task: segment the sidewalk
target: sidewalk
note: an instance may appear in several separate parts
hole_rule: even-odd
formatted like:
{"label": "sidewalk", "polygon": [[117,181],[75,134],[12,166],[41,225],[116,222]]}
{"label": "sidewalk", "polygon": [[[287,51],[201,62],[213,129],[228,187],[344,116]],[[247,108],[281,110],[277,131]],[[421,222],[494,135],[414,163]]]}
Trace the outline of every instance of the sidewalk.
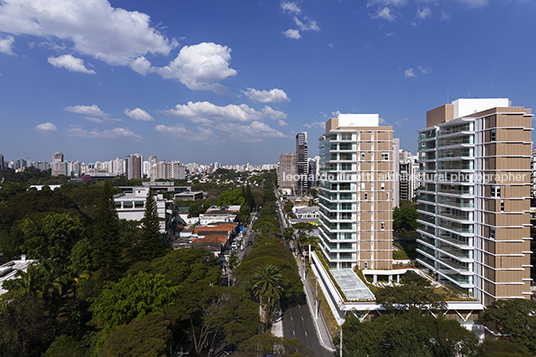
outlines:
{"label": "sidewalk", "polygon": [[304,264],[299,257],[295,257],[298,265],[301,279],[304,285],[304,291],[306,296],[307,304],[309,307],[312,316],[315,323],[315,329],[321,345],[326,349],[332,352],[336,351],[333,345],[332,340],[331,332],[327,324],[324,316],[322,311],[318,306],[318,319],[315,319],[315,294],[312,286],[310,280],[306,275],[304,279],[305,268]]}

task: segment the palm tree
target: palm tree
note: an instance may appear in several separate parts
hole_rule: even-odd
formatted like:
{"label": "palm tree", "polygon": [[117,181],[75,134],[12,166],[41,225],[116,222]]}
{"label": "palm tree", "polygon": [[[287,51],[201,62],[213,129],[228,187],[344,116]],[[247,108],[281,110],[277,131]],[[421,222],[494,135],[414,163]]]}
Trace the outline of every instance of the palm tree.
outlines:
{"label": "palm tree", "polygon": [[267,327],[269,324],[275,302],[279,299],[283,291],[282,282],[283,277],[279,269],[273,265],[269,264],[257,269],[253,277],[254,284],[252,287],[253,294],[259,298],[262,306],[264,306],[266,319],[265,323]]}

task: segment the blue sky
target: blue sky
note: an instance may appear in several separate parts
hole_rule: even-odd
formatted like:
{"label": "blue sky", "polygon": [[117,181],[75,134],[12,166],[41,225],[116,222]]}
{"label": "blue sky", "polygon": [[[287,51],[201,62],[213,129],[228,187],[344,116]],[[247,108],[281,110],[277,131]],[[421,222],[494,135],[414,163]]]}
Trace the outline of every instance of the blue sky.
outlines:
{"label": "blue sky", "polygon": [[53,152],[62,149],[66,160],[103,161],[130,154],[156,155],[160,159],[204,163],[276,163],[279,152],[295,151],[295,133],[308,131],[310,156],[317,154],[317,139],[323,132],[324,122],[337,113],[378,113],[384,125],[392,125],[403,149],[416,152],[416,130],[425,126],[426,111],[459,98],[474,97],[509,97],[513,105],[534,108],[535,96],[536,31],[533,24],[536,2],[529,0],[411,0],[221,1],[55,0],[1,0],[0,6],[0,151],[7,160],[26,159],[50,161]]}

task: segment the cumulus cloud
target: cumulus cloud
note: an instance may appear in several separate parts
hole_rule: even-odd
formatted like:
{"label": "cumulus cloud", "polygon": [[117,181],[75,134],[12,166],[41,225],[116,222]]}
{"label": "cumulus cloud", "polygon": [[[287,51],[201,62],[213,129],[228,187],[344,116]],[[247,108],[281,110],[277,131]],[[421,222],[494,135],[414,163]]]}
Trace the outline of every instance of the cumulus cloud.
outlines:
{"label": "cumulus cloud", "polygon": [[67,111],[74,112],[74,113],[87,115],[93,117],[103,117],[109,115],[105,113],[95,104],[90,106],[81,105],[73,106],[69,106],[64,109]]}
{"label": "cumulus cloud", "polygon": [[235,123],[221,123],[216,126],[216,129],[226,132],[232,140],[238,141],[251,142],[261,142],[262,138],[269,137],[282,138],[286,138],[286,135],[272,128],[266,124],[258,121],[254,121],[247,125]]}
{"label": "cumulus cloud", "polygon": [[308,30],[316,31],[320,31],[320,27],[317,24],[315,20],[307,16],[303,18],[303,22],[301,21],[296,17],[294,17],[294,21],[299,28],[303,31],[310,31]]}
{"label": "cumulus cloud", "polygon": [[57,57],[49,57],[47,62],[55,67],[60,68],[64,68],[70,71],[77,72],[92,74],[96,73],[93,69],[90,70],[86,68],[82,59],[76,58],[71,55],[64,55]]}
{"label": "cumulus cloud", "polygon": [[488,5],[488,0],[458,0],[458,2],[459,2],[473,8],[482,7],[484,7]]}
{"label": "cumulus cloud", "polygon": [[147,113],[147,112],[140,108],[136,108],[132,110],[125,108],[124,113],[129,117],[135,120],[148,121],[154,120],[153,119],[153,117]]}
{"label": "cumulus cloud", "polygon": [[175,40],[169,40],[153,27],[150,26],[150,17],[143,13],[112,7],[108,0],[77,1],[65,0],[3,0],[0,9],[0,31],[17,36],[24,35],[43,37],[50,41],[68,41],[74,50],[113,65],[127,65],[133,60],[148,53],[167,55],[177,44]]}
{"label": "cumulus cloud", "polygon": [[316,128],[320,129],[324,129],[325,127],[325,122],[312,122],[314,123],[309,123],[303,124],[303,126],[311,129]]}
{"label": "cumulus cloud", "polygon": [[395,14],[392,13],[389,7],[379,8],[376,14],[371,17],[375,19],[381,18],[388,21],[394,21],[396,18]]}
{"label": "cumulus cloud", "polygon": [[231,58],[231,49],[226,46],[222,46],[214,43],[200,43],[200,44],[189,46],[184,46],[180,51],[177,57],[165,67],[152,67],[150,71],[158,74],[167,79],[177,79],[191,90],[210,90],[216,93],[223,93],[227,88],[217,82],[236,75],[237,71],[229,67]]}
{"label": "cumulus cloud", "polygon": [[270,91],[264,90],[257,90],[252,88],[248,88],[247,91],[242,92],[249,98],[257,102],[267,103],[270,102],[276,103],[289,102],[290,100],[287,95],[283,90],[276,88],[269,90]]}
{"label": "cumulus cloud", "polygon": [[288,124],[287,122],[283,120],[279,120],[278,123],[279,126],[287,126]]}
{"label": "cumulus cloud", "polygon": [[426,7],[421,10],[419,8],[417,11],[417,17],[422,20],[426,18],[430,17],[432,12],[430,8]]}
{"label": "cumulus cloud", "polygon": [[168,126],[162,125],[158,125],[154,128],[159,132],[190,141],[196,141],[203,142],[207,144],[215,144],[217,139],[217,135],[213,132],[212,128],[198,127],[196,131],[187,128],[183,125]]}
{"label": "cumulus cloud", "polygon": [[390,122],[389,122],[383,118],[380,117],[379,120],[379,124],[383,126],[389,126],[391,125]]}
{"label": "cumulus cloud", "polygon": [[301,9],[300,8],[297,4],[296,2],[284,1],[282,2],[281,3],[281,7],[284,12],[288,12],[292,14],[299,14],[301,13]]}
{"label": "cumulus cloud", "polygon": [[406,78],[411,77],[417,77],[414,72],[414,69],[412,68],[405,70],[405,76]]}
{"label": "cumulus cloud", "polygon": [[374,6],[395,6],[400,7],[406,5],[407,1],[405,0],[369,0],[367,3],[367,7]]}
{"label": "cumulus cloud", "polygon": [[58,130],[56,126],[50,122],[45,122],[47,123],[43,123],[36,126],[35,129],[39,131],[46,132],[56,131]]}
{"label": "cumulus cloud", "polygon": [[10,55],[15,55],[12,50],[13,44],[15,40],[13,36],[7,36],[4,38],[0,38],[0,52],[3,53]]}
{"label": "cumulus cloud", "polygon": [[406,117],[406,118],[400,120],[395,122],[395,123],[398,127],[402,127],[402,125],[406,122],[410,121],[411,119]]}
{"label": "cumulus cloud", "polygon": [[140,136],[135,134],[131,131],[127,129],[123,128],[116,128],[109,130],[99,130],[93,129],[95,130],[89,131],[85,130],[79,127],[71,128],[66,130],[68,135],[77,137],[98,138],[115,138],[126,137],[139,139],[143,138]]}
{"label": "cumulus cloud", "polygon": [[151,68],[151,63],[143,56],[136,59],[130,63],[130,66],[132,70],[144,76],[148,73]]}
{"label": "cumulus cloud", "polygon": [[301,39],[301,35],[299,31],[300,30],[294,29],[288,29],[287,31],[281,32],[287,37],[293,39]]}
{"label": "cumulus cloud", "polygon": [[185,105],[178,105],[173,109],[166,111],[168,113],[186,118],[195,123],[201,123],[210,124],[216,122],[245,122],[258,121],[264,118],[268,118],[276,120],[285,119],[287,115],[283,112],[274,110],[269,106],[265,106],[261,111],[257,111],[245,104],[237,105],[218,106],[206,101],[201,102],[189,102]]}
{"label": "cumulus cloud", "polygon": [[414,68],[407,69],[405,72],[405,78],[412,77],[418,77],[421,75],[425,75],[431,72],[432,71],[432,67],[424,68],[421,66],[420,66],[416,68],[418,72],[415,71]]}

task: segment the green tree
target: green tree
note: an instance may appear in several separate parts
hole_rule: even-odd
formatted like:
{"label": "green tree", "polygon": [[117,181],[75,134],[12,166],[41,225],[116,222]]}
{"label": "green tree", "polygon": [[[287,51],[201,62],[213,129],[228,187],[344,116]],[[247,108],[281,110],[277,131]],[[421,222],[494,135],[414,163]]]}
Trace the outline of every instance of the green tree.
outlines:
{"label": "green tree", "polygon": [[534,355],[536,354],[536,301],[525,299],[509,299],[507,300],[497,300],[487,307],[484,313],[484,320],[486,324],[495,323],[499,333],[511,335],[514,342],[526,348]]}
{"label": "green tree", "polygon": [[89,357],[89,352],[87,347],[82,346],[82,344],[71,336],[64,335],[60,335],[54,340],[47,350],[43,357]]}
{"label": "green tree", "polygon": [[24,223],[22,229],[25,241],[24,248],[28,253],[29,257],[33,259],[49,259],[57,261],[61,264],[66,263],[76,242],[82,238],[84,231],[80,218],[66,213],[61,214],[52,214],[40,219],[34,220],[28,217]]}
{"label": "green tree", "polygon": [[407,201],[403,201],[399,207],[395,207],[393,211],[393,230],[400,232],[401,236],[413,235],[415,230],[418,228],[417,218],[418,218],[417,208],[417,204]]}
{"label": "green tree", "polygon": [[203,207],[199,202],[191,202],[188,209],[188,213],[193,217],[198,217],[198,216],[206,211]]}
{"label": "green tree", "polygon": [[144,217],[142,220],[142,226],[140,246],[140,258],[145,261],[149,261],[157,257],[164,255],[166,248],[162,240],[160,232],[160,226],[157,205],[153,193],[152,188],[150,188],[146,199]]}
{"label": "green tree", "polygon": [[236,355],[239,357],[260,356],[268,356],[277,353],[277,355],[285,356],[302,357],[314,356],[313,352],[305,347],[296,339],[288,339],[274,336],[269,331],[262,334],[258,334],[243,342],[239,346]]}
{"label": "green tree", "polygon": [[94,270],[93,265],[92,254],[93,250],[92,248],[91,241],[87,238],[83,238],[76,243],[73,248],[71,252],[71,262],[75,270],[86,273],[92,273]]}
{"label": "green tree", "polygon": [[255,296],[259,298],[265,312],[265,322],[267,326],[269,326],[275,303],[280,297],[283,291],[282,282],[283,280],[282,275],[278,268],[273,265],[269,264],[264,266],[258,267],[253,277],[253,282],[252,291]]}
{"label": "green tree", "polygon": [[123,325],[112,331],[110,335],[106,340],[102,351],[99,357],[113,357],[117,356],[128,357],[146,356],[147,357],[162,357],[167,356],[168,347],[167,343],[170,337],[170,331],[168,328],[170,321],[166,319],[164,314],[155,312],[134,320],[127,324]]}
{"label": "green tree", "polygon": [[96,216],[97,220],[94,231],[93,254],[93,263],[95,268],[98,269],[98,276],[106,280],[117,280],[121,275],[121,257],[122,249],[117,211],[116,211],[110,183],[106,181],[102,189]]}
{"label": "green tree", "polygon": [[122,279],[116,283],[112,283],[109,289],[103,290],[99,296],[95,298],[90,298],[93,321],[96,326],[103,330],[105,335],[123,324],[127,324],[134,319],[142,317],[152,312],[162,312],[174,303],[177,295],[182,287],[175,286],[162,275],[154,275],[141,272],[136,275],[130,275]]}
{"label": "green tree", "polygon": [[246,200],[242,195],[238,189],[233,189],[235,190],[229,190],[222,193],[218,198],[217,204],[220,206],[224,205],[228,206],[235,205],[239,205],[241,206],[246,204]]}

